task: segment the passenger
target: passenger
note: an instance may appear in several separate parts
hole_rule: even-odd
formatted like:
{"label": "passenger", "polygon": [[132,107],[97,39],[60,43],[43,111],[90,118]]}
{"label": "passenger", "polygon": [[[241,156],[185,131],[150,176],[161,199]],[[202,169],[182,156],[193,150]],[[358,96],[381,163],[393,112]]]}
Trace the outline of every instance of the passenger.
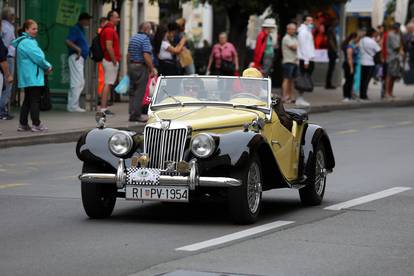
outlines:
{"label": "passenger", "polygon": [[204,96],[204,85],[202,80],[194,78],[190,78],[188,79],[184,79],[183,82],[183,96],[190,97],[194,98],[199,99]]}

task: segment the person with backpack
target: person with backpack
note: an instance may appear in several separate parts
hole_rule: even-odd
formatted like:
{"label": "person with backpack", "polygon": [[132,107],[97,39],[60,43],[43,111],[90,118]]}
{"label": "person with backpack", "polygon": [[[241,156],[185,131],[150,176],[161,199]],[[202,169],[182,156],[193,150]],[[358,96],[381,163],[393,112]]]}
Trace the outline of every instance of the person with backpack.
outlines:
{"label": "person with backpack", "polygon": [[[51,73],[52,69],[52,65],[45,59],[45,55],[35,39],[38,33],[38,24],[33,20],[29,19],[24,22],[22,35],[13,41],[12,45],[16,49],[17,65],[18,88],[24,88],[24,100],[20,112],[20,123],[17,131],[24,131],[41,132],[47,130],[47,127],[42,124],[40,120],[40,97],[45,85],[45,74]],[[28,116],[30,112],[32,123],[32,127],[29,126],[28,121]]]}
{"label": "person with backpack", "polygon": [[66,44],[68,48],[69,53],[68,61],[70,77],[70,88],[68,92],[68,97],[67,110],[70,112],[85,112],[85,110],[79,106],[79,98],[84,88],[85,84],[84,71],[84,67],[85,61],[89,55],[89,47],[86,39],[85,32],[85,28],[89,27],[91,16],[85,12],[80,14],[78,19],[78,23],[69,30],[69,34],[66,39]]}
{"label": "person with backpack", "polygon": [[110,92],[118,77],[119,65],[121,58],[120,48],[119,37],[116,27],[120,21],[120,17],[118,13],[114,10],[109,12],[107,16],[108,22],[103,28],[100,34],[100,45],[102,49],[103,55],[102,63],[104,71],[104,81],[105,83],[101,98],[100,110],[107,115],[115,115],[107,108],[108,104],[108,97]]}

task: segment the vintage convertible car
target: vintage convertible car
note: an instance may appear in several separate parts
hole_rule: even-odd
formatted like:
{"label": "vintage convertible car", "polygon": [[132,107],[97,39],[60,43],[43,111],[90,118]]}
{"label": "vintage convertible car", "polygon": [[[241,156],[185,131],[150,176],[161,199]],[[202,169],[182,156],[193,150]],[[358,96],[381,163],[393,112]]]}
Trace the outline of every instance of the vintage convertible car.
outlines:
{"label": "vintage convertible car", "polygon": [[227,200],[230,214],[235,223],[245,224],[256,222],[261,207],[263,191],[279,188],[289,188],[298,189],[302,203],[308,205],[319,205],[323,199],[327,174],[333,171],[335,160],[328,135],[322,127],[309,123],[307,113],[302,110],[285,110],[277,98],[272,98],[270,79],[208,76],[159,77],[149,111],[149,119],[143,131],[125,129],[105,128],[103,113],[97,116],[98,127],[81,136],[77,144],[77,156],[83,163],[82,173],[79,177],[81,181],[82,202],[87,215],[92,218],[103,218],[111,216],[117,197],[129,200],[148,201],[186,202],[205,196],[220,196]]}

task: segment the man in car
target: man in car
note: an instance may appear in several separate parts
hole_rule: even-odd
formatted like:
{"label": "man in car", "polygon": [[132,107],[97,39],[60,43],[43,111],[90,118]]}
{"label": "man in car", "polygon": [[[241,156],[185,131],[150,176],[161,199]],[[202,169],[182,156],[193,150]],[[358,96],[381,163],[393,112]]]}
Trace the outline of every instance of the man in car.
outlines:
{"label": "man in car", "polygon": [[191,78],[187,79],[184,79],[183,82],[183,96],[187,97],[191,97],[199,100],[201,96],[202,97],[203,97],[204,87],[203,81],[201,79],[195,78]]}

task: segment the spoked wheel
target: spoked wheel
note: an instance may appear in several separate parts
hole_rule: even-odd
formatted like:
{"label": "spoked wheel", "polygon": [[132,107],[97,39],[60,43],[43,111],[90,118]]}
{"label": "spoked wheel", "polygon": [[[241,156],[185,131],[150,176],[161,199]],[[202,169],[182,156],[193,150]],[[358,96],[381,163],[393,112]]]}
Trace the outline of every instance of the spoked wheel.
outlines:
{"label": "spoked wheel", "polygon": [[316,149],[316,153],[311,161],[310,171],[307,175],[307,185],[303,188],[299,190],[300,197],[303,204],[312,206],[321,204],[324,195],[326,184],[327,169],[326,168],[326,159],[325,150],[322,144],[319,144]]}
{"label": "spoked wheel", "polygon": [[[115,205],[116,199],[116,195],[117,189],[115,185],[108,184],[92,183],[81,182],[81,187],[82,201],[84,209],[86,213],[90,218],[99,219],[108,217],[111,215]],[[103,169],[93,164],[84,163],[82,171],[84,173],[104,173]]]}
{"label": "spoked wheel", "polygon": [[241,186],[229,189],[229,206],[230,214],[235,223],[242,224],[249,224],[254,223],[257,219],[260,211],[262,198],[262,174],[260,164],[260,160],[254,155],[249,161],[246,169],[241,169],[240,172],[234,173],[234,177],[239,179],[242,183]]}

